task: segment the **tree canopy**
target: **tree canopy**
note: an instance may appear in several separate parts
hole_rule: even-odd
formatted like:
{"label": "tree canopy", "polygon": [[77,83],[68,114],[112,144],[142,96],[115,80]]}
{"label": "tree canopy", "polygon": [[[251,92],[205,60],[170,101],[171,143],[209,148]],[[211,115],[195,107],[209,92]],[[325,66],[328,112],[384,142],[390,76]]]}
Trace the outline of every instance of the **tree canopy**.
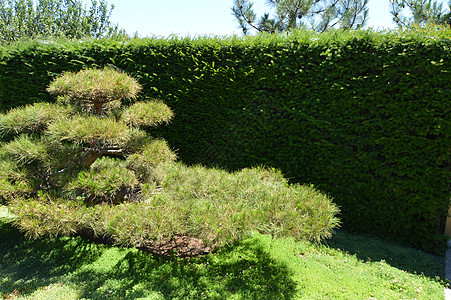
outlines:
{"label": "tree canopy", "polygon": [[117,26],[110,22],[110,17],[114,6],[110,5],[104,0],[91,0],[91,5],[88,7],[83,4],[81,0],[0,0],[0,42],[4,43],[8,43],[25,38],[46,37],[56,37],[79,38],[88,36],[93,37],[107,36],[122,33]]}
{"label": "tree canopy", "polygon": [[393,20],[397,25],[399,27],[404,28],[409,27],[415,24],[420,25],[424,25],[429,23],[440,24],[446,24],[451,25],[451,14],[450,10],[451,4],[450,0],[448,4],[448,11],[445,10],[442,2],[435,0],[390,0],[391,6],[391,13],[393,16]]}
{"label": "tree canopy", "polygon": [[232,13],[236,18],[245,35],[251,30],[255,30],[259,32],[268,32],[272,33],[277,32],[289,31],[296,28],[305,28],[323,32],[331,28],[355,29],[364,25],[368,16],[367,0],[267,0],[268,6],[274,10],[273,14],[265,13],[261,18],[257,20],[257,16],[253,9],[253,2],[246,0],[234,0],[234,4],[232,8]]}

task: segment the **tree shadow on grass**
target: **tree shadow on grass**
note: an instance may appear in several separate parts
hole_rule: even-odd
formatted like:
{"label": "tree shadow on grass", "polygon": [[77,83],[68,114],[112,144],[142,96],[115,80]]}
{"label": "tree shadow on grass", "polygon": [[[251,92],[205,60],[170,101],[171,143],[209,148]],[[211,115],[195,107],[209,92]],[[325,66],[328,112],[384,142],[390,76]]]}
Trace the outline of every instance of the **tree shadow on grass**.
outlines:
{"label": "tree shadow on grass", "polygon": [[21,296],[30,295],[45,286],[58,283],[76,287],[80,297],[87,299],[135,299],[145,297],[156,299],[226,299],[230,298],[251,299],[293,299],[296,293],[296,284],[291,277],[294,273],[287,266],[271,257],[265,249],[263,242],[255,238],[251,238],[220,249],[216,253],[201,257],[185,259],[175,257],[167,258],[160,257],[134,249],[123,249],[113,252],[118,254],[111,258],[107,253],[112,247],[93,243],[79,237],[50,239],[28,240],[16,229],[9,224],[0,223],[0,275],[8,280],[0,280],[0,296],[10,294],[18,287]]}
{"label": "tree shadow on grass", "polygon": [[230,298],[251,299],[292,299],[296,292],[296,284],[291,278],[292,272],[286,266],[270,257],[258,240],[251,239],[235,243],[228,247],[224,247],[217,252],[206,256],[188,259],[176,258],[164,258],[136,250],[129,251],[115,266],[113,271],[102,274],[90,271],[80,272],[74,280],[81,282],[90,282],[82,296],[88,299],[98,299],[106,296],[110,299],[134,299],[151,295],[164,299],[226,299]]}
{"label": "tree shadow on grass", "polygon": [[360,259],[366,261],[379,261],[383,260],[392,266],[413,274],[423,274],[428,277],[435,279],[439,276],[441,280],[445,280],[445,257],[430,254],[417,249],[410,248],[394,242],[386,241],[371,235],[358,235],[339,230],[335,232],[332,238],[323,243],[332,248],[339,249],[349,253],[355,255]]}
{"label": "tree shadow on grass", "polygon": [[59,238],[51,239],[47,238],[36,240],[29,240],[20,232],[10,224],[0,222],[0,277],[8,279],[6,280],[0,280],[0,295],[5,294],[9,294],[19,286],[21,287],[19,291],[21,295],[26,295],[32,293],[38,288],[55,282],[58,277],[73,271],[82,266],[91,263],[97,259],[101,253],[102,249],[97,245],[88,242],[80,238]]}

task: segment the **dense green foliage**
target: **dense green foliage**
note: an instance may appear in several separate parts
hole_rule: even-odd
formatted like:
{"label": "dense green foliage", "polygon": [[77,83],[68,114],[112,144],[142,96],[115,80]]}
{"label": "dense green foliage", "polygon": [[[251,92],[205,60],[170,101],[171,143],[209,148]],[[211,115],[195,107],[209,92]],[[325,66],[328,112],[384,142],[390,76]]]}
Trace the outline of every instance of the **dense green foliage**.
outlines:
{"label": "dense green foliage", "polygon": [[[202,167],[187,167],[181,164],[168,164],[158,170],[163,173],[157,185],[154,181],[148,181],[142,188],[139,197],[142,201],[129,201],[116,205],[108,205],[106,200],[95,205],[82,205],[79,200],[57,199],[49,200],[48,195],[42,193],[38,198],[27,200],[19,199],[10,202],[10,208],[18,217],[17,226],[30,237],[72,235],[80,232],[110,241],[116,244],[138,247],[147,247],[150,242],[164,242],[176,236],[183,236],[200,239],[211,248],[242,239],[248,233],[254,230],[277,237],[289,236],[299,239],[318,241],[330,237],[333,229],[338,226],[339,221],[335,216],[338,210],[328,197],[309,186],[289,185],[278,171],[259,169],[247,169],[234,173]],[[114,198],[113,194],[119,186],[130,187],[139,183],[131,170],[103,159],[97,160],[90,172],[80,173],[77,179],[71,184],[74,190],[84,189],[97,198],[108,199]]]}
{"label": "dense green foliage", "polygon": [[[0,114],[0,133],[9,140],[0,146],[0,159],[3,166],[0,170],[3,186],[7,192],[2,192],[0,199],[7,202],[11,199],[32,197],[39,192],[47,192],[70,199],[81,196],[85,203],[91,204],[104,202],[115,203],[121,202],[139,188],[139,179],[145,179],[140,168],[147,167],[148,174],[152,172],[145,160],[153,161],[155,166],[160,162],[175,161],[175,155],[166,144],[154,139],[138,126],[152,126],[169,121],[174,113],[162,102],[145,101],[122,106],[121,99],[134,100],[142,87],[136,79],[122,72],[107,67],[100,69],[86,69],[76,73],[65,73],[52,81],[47,90],[61,96],[57,103],[38,103],[12,109],[7,114]],[[143,117],[141,112],[137,112],[137,108],[145,108],[147,119]],[[103,156],[117,156],[122,159],[114,159]],[[157,151],[148,154],[149,147]],[[128,156],[132,157],[130,162],[124,161]],[[137,170],[136,176],[133,169]]]}
{"label": "dense green foliage", "polygon": [[391,13],[393,16],[393,21],[400,27],[408,27],[418,25],[423,26],[429,23],[436,24],[445,24],[451,27],[451,1],[448,1],[448,10],[444,9],[443,5],[443,1],[431,0],[391,0]]}
{"label": "dense green foliage", "polygon": [[309,187],[291,186],[279,171],[262,169],[244,170],[235,174],[203,167],[193,168],[173,164],[176,157],[164,140],[153,138],[138,126],[150,127],[170,121],[174,113],[162,101],[140,101],[132,104],[122,103],[122,99],[134,100],[142,87],[135,78],[109,67],[100,69],[90,68],[74,73],[64,73],[51,82],[47,90],[61,96],[57,103],[37,103],[12,110],[5,114],[0,114],[0,133],[15,138],[0,145],[0,176],[4,190],[0,195],[0,200],[6,203],[18,215],[17,226],[31,237],[84,234],[91,238],[118,244],[150,249],[161,254],[168,254],[167,243],[184,240],[198,245],[193,251],[182,251],[182,255],[196,255],[241,239],[243,235],[256,230],[276,236],[285,236],[318,241],[331,236],[332,231],[340,222],[335,216],[339,210],[328,197]]}
{"label": "dense green foliage", "polygon": [[117,25],[112,24],[109,20],[113,6],[109,7],[108,3],[104,0],[97,1],[92,0],[91,5],[87,8],[83,1],[77,0],[0,0],[0,41],[3,43],[9,43],[29,38],[67,37],[68,38],[94,37],[111,36],[117,34],[123,34],[123,32],[119,31]]}
{"label": "dense green foliage", "polygon": [[429,251],[440,251],[438,246],[445,246],[440,230],[441,221],[447,210],[449,199],[450,112],[449,97],[451,82],[451,31],[425,28],[420,31],[392,32],[353,31],[344,33],[336,30],[322,35],[310,32],[293,32],[289,35],[261,35],[244,38],[232,38],[102,40],[56,43],[31,42],[1,49],[0,80],[0,101],[2,109],[30,102],[50,100],[44,89],[54,76],[64,70],[77,70],[86,66],[112,64],[134,75],[144,85],[143,94],[148,97],[161,99],[174,110],[175,116],[170,126],[152,130],[153,134],[164,136],[186,164],[220,165],[233,170],[253,165],[264,164],[280,168],[291,180],[314,184],[322,190],[330,193],[341,207],[344,226],[350,229],[368,231],[405,241]]}
{"label": "dense green foliage", "polygon": [[245,35],[251,30],[262,32],[267,32],[271,33],[289,31],[298,28],[306,28],[322,32],[332,28],[352,29],[359,28],[365,24],[368,15],[367,0],[335,1],[321,0],[267,0],[268,6],[274,9],[275,18],[270,18],[270,13],[266,13],[257,22],[255,12],[252,10],[253,2],[246,0],[234,0],[232,9],[232,13],[237,20]]}

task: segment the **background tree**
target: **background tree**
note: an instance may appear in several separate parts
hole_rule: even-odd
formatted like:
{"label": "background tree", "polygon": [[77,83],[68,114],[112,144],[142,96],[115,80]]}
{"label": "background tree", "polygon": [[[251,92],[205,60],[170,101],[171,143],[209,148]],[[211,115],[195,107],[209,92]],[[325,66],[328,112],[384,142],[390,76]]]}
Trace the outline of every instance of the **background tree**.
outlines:
{"label": "background tree", "polygon": [[421,26],[431,23],[438,24],[451,24],[451,12],[450,14],[451,0],[448,4],[448,12],[444,9],[443,5],[440,1],[432,0],[390,0],[391,6],[391,14],[393,15],[393,19],[397,26],[406,28],[412,26],[413,24],[417,24]]}
{"label": "background tree", "polygon": [[0,41],[3,43],[8,43],[25,38],[44,37],[56,37],[79,38],[87,36],[94,37],[108,36],[124,32],[119,30],[117,25],[112,24],[109,19],[114,6],[109,6],[105,0],[91,0],[91,7],[86,7],[81,0],[0,0]]}
{"label": "background tree", "polygon": [[268,6],[275,11],[272,19],[270,13],[265,13],[257,22],[257,16],[253,10],[253,3],[248,0],[234,0],[234,4],[232,8],[232,13],[236,18],[245,35],[251,30],[255,30],[259,32],[268,32],[272,33],[286,31],[302,27],[315,30],[316,31],[323,32],[331,28],[339,27],[345,29],[358,28],[364,25],[367,19],[368,14],[368,10],[367,6],[368,0],[267,0]]}

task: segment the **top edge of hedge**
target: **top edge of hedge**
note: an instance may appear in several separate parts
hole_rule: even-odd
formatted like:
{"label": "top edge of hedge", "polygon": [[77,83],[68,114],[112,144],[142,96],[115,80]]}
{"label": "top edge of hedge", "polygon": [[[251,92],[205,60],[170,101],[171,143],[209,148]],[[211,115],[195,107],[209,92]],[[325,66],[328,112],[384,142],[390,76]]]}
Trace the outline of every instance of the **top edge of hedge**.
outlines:
{"label": "top edge of hedge", "polygon": [[148,45],[201,47],[221,47],[228,46],[255,47],[281,45],[279,46],[296,45],[305,45],[316,46],[336,44],[344,44],[354,40],[365,40],[369,43],[376,45],[403,43],[419,43],[432,44],[440,42],[451,43],[451,28],[436,26],[430,26],[425,28],[420,28],[405,30],[376,30],[372,29],[358,30],[332,30],[324,33],[320,33],[306,30],[295,30],[289,33],[270,34],[264,33],[251,36],[208,36],[180,37],[176,35],[172,35],[168,37],[157,37],[157,36],[142,38],[89,38],[76,40],[62,39],[50,39],[46,40],[40,39],[24,40],[7,45],[0,46],[0,52],[1,56],[5,56],[10,52],[25,51],[31,49],[53,49],[58,48],[71,51],[79,49],[84,49],[88,46],[107,48],[121,48],[127,46],[144,46]]}

